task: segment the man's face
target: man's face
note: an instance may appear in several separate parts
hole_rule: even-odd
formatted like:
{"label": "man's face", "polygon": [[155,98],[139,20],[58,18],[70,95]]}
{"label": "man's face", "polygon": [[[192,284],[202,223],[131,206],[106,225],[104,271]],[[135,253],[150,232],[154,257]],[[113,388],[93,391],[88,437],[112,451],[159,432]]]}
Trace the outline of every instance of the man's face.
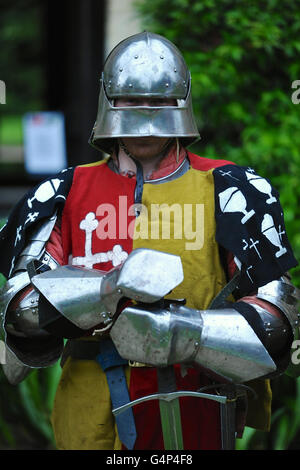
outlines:
{"label": "man's face", "polygon": [[[128,151],[136,158],[142,160],[146,160],[161,153],[165,148],[170,138],[168,137],[124,137],[122,140]],[[115,100],[114,106],[118,107],[139,106],[155,107],[158,106],[176,106],[177,104],[176,100],[172,99],[148,98],[120,98]]]}

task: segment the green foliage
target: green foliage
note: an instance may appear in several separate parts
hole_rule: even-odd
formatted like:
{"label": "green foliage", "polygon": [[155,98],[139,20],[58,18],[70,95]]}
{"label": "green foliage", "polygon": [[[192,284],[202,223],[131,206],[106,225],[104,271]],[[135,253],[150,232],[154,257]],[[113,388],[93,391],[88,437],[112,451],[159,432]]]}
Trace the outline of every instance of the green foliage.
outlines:
{"label": "green foliage", "polygon": [[55,445],[50,419],[55,393],[61,373],[59,363],[46,369],[34,369],[25,380],[16,386],[9,385],[1,369],[0,374],[0,449],[43,449],[47,448],[54,449]]}
{"label": "green foliage", "polygon": [[[190,149],[196,153],[213,158],[223,158],[244,166],[249,166],[268,179],[278,189],[285,216],[286,230],[296,258],[300,260],[300,134],[299,130],[300,106],[292,103],[293,81],[300,80],[300,0],[254,0],[250,1],[214,0],[136,0],[136,6],[143,22],[144,29],[163,35],[176,44],[182,52],[191,71],[193,104],[197,123],[202,139]],[[273,397],[273,412],[271,432],[265,433],[246,427],[243,439],[237,441],[237,449],[287,449],[300,448],[300,381],[284,375],[272,381]],[[300,288],[300,267],[291,270],[294,283]]]}
{"label": "green foliage", "polygon": [[[5,282],[5,278],[0,272],[0,289]],[[0,218],[0,229],[2,228],[6,221],[7,220],[3,219],[1,220]]]}
{"label": "green foliage", "polygon": [[0,31],[0,42],[1,46],[0,55],[0,79],[4,81],[6,85],[6,103],[4,109],[0,109],[6,116],[10,114],[21,114],[27,111],[40,110],[43,105],[43,98],[45,94],[45,71],[42,66],[44,50],[43,49],[44,40],[43,31],[43,4],[38,0],[15,0],[13,3],[8,0],[1,0]]}
{"label": "green foliage", "polygon": [[273,382],[273,392],[274,396],[273,405],[273,411],[271,423],[271,431],[267,433],[246,427],[244,432],[243,439],[237,439],[236,450],[262,450],[266,449],[273,450],[299,449],[300,427],[300,378],[294,380],[284,374],[280,379]]}
{"label": "green foliage", "polygon": [[1,145],[22,145],[23,143],[22,119],[22,116],[7,115],[5,119],[0,120],[0,141]]}
{"label": "green foliage", "polygon": [[[292,82],[300,78],[300,0],[259,0],[235,2],[231,0],[151,0],[137,0],[136,4],[146,29],[163,35],[175,43],[182,52],[191,71],[193,105],[202,140],[190,150],[205,156],[215,158],[221,157],[238,164],[252,167],[263,176],[268,178],[279,191],[284,210],[287,232],[297,260],[300,260],[300,135],[299,128],[300,106],[292,103]],[[294,282],[300,287],[300,268],[292,270]]]}

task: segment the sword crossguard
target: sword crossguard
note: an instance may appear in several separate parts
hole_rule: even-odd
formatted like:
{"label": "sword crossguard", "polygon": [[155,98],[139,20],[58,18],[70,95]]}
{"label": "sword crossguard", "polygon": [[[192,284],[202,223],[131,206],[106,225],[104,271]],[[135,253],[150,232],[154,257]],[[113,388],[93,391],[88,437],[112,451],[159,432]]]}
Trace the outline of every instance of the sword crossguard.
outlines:
{"label": "sword crossguard", "polygon": [[192,397],[203,398],[219,402],[220,403],[225,404],[228,400],[226,396],[203,393],[198,392],[194,391],[177,391],[175,392],[163,393],[159,393],[153,394],[137,399],[125,404],[113,409],[112,413],[116,416],[130,408],[144,402],[154,400],[164,400],[162,401],[170,402],[178,398],[187,396]]}

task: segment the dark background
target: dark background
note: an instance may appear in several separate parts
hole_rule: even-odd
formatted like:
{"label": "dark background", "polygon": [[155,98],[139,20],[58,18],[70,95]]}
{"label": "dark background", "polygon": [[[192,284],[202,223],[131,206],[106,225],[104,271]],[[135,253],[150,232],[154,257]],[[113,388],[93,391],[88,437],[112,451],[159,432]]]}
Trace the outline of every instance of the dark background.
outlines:
{"label": "dark background", "polygon": [[[12,206],[35,180],[26,173],[22,159],[22,139],[21,118],[27,112],[55,110],[63,112],[65,119],[67,157],[69,166],[91,162],[102,158],[101,154],[88,145],[88,140],[96,118],[99,89],[99,81],[104,60],[104,42],[106,2],[91,0],[66,0],[60,1],[20,0],[14,1],[0,0],[0,79],[6,83],[6,105],[0,105],[0,178],[0,215],[5,216]],[[21,158],[14,158],[17,153]]]}

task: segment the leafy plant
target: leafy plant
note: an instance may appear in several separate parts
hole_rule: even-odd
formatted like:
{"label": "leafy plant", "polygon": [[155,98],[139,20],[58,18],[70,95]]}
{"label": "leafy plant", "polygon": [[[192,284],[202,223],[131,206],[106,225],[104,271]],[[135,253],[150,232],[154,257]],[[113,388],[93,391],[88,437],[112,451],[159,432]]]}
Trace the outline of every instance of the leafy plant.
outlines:
{"label": "leafy plant", "polygon": [[[175,43],[182,52],[191,71],[193,106],[202,140],[190,149],[203,156],[228,159],[238,164],[252,167],[263,176],[268,178],[279,191],[284,211],[287,231],[296,259],[300,259],[300,142],[299,121],[300,105],[292,103],[292,82],[300,78],[300,0],[259,0],[234,2],[230,0],[167,0],[154,0],[150,1],[136,0],[136,5],[145,29],[163,35]],[[300,287],[300,267],[292,271],[294,283]]]}
{"label": "leafy plant", "polygon": [[2,371],[0,373],[0,448],[25,449],[23,448],[35,449],[55,448],[55,444],[50,419],[55,391],[60,377],[60,367],[58,364],[43,370],[37,369],[33,370],[27,378],[17,386],[13,386],[8,383]]}
{"label": "leafy plant", "polygon": [[[285,217],[286,230],[296,258],[300,260],[300,143],[299,120],[300,106],[292,102],[293,82],[300,79],[300,0],[259,0],[235,2],[231,0],[154,0],[136,0],[135,4],[145,29],[165,36],[178,46],[185,58],[192,75],[192,94],[195,116],[202,139],[190,149],[196,153],[213,158],[221,158],[254,168],[262,176],[267,177],[278,190]],[[272,381],[273,397],[273,414],[271,432],[265,433],[246,427],[243,439],[237,441],[237,449],[277,449],[300,448],[299,402],[300,398],[299,381],[284,375]],[[300,266],[291,270],[293,283],[300,288]]]}

